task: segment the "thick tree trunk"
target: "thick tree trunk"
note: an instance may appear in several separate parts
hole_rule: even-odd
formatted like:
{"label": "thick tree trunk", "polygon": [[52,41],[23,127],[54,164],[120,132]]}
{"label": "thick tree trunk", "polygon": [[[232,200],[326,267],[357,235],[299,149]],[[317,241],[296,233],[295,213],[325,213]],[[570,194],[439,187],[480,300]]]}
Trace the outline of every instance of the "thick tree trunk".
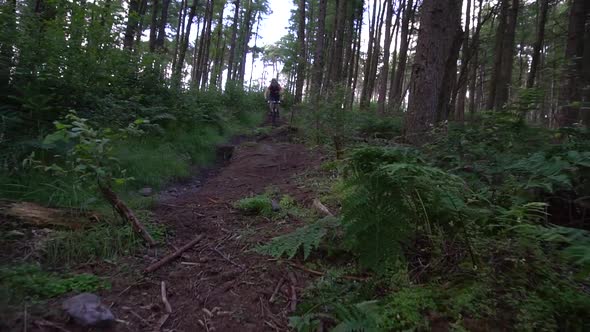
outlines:
{"label": "thick tree trunk", "polygon": [[156,42],[155,48],[161,52],[164,50],[164,45],[166,38],[166,30],[168,14],[169,5],[171,0],[163,0],[162,7],[162,12],[158,27],[158,35],[156,41]]}
{"label": "thick tree trunk", "polygon": [[487,108],[498,110],[502,108],[508,102],[510,83],[511,85],[513,62],[515,36],[519,4],[519,0],[503,0],[501,6],[501,11],[496,36],[496,42],[494,54],[495,58],[491,79],[487,104]]}
{"label": "thick tree trunk", "polygon": [[299,0],[298,7],[298,13],[299,17],[297,37],[299,49],[297,68],[297,74],[295,94],[295,102],[299,104],[302,100],[303,91],[305,76],[306,53],[305,34],[305,24],[306,18],[305,14],[306,0]]}
{"label": "thick tree trunk", "polygon": [[497,88],[495,104],[495,109],[501,109],[508,102],[509,96],[509,91],[512,79],[513,63],[516,30],[519,5],[519,0],[510,0],[510,7],[508,13],[505,36],[502,47],[501,75],[497,84]]}
{"label": "thick tree trunk", "polygon": [[126,27],[124,35],[123,45],[125,49],[131,50],[133,47],[134,38],[138,23],[139,13],[139,4],[140,6],[139,0],[129,0],[129,8],[127,14],[127,20]]}
{"label": "thick tree trunk", "polygon": [[158,31],[158,25],[159,3],[160,5],[159,0],[153,0],[152,3],[152,15],[151,20],[150,29],[149,48],[150,52],[154,52],[156,47],[156,43]]}
{"label": "thick tree trunk", "polygon": [[559,98],[559,110],[557,120],[558,127],[566,127],[571,126],[580,119],[580,109],[582,105],[589,102],[588,97],[588,88],[584,86],[590,83],[590,77],[585,77],[588,73],[588,63],[584,64],[584,60],[589,60],[590,46],[584,42],[588,37],[589,32],[585,32],[586,25],[589,24],[590,4],[587,0],[573,0],[570,11],[567,42],[566,46],[565,55],[566,65],[560,89]]}
{"label": "thick tree trunk", "polygon": [[444,84],[449,71],[449,62],[457,57],[457,46],[458,34],[460,34],[461,0],[424,0],[421,10],[421,21],[416,50],[416,58],[412,70],[412,76],[410,86],[410,95],[405,127],[405,136],[408,141],[415,144],[423,144],[427,139],[425,133],[435,124],[438,113],[442,111],[439,107],[449,102],[444,99],[447,92]]}

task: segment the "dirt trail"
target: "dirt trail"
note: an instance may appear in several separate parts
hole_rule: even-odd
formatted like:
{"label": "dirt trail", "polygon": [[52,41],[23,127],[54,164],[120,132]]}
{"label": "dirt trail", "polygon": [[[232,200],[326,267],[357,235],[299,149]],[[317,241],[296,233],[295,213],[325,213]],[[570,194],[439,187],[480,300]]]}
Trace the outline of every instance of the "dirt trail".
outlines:
{"label": "dirt trail", "polygon": [[[300,204],[308,206],[313,198],[310,190],[301,187],[297,179],[306,170],[318,164],[319,156],[301,145],[289,141],[290,132],[283,126],[264,139],[245,142],[235,148],[231,160],[224,166],[210,173],[198,190],[196,183],[188,183],[172,188],[174,195],[164,194],[154,212],[157,221],[166,225],[173,233],[166,248],[148,253],[142,259],[146,266],[201,234],[206,237],[176,260],[153,273],[137,284],[121,281],[105,299],[107,303],[114,302],[113,310],[118,317],[130,324],[118,324],[116,331],[154,331],[158,325],[158,321],[165,313],[160,294],[160,282],[165,281],[168,286],[168,296],[173,312],[161,330],[187,331],[287,331],[288,319],[309,277],[304,273],[250,251],[254,245],[295,228],[301,221],[289,219],[281,223],[273,221],[257,222],[232,208],[232,204],[238,199],[263,192],[271,186],[283,194],[289,194]],[[276,289],[275,301],[269,302]]]}

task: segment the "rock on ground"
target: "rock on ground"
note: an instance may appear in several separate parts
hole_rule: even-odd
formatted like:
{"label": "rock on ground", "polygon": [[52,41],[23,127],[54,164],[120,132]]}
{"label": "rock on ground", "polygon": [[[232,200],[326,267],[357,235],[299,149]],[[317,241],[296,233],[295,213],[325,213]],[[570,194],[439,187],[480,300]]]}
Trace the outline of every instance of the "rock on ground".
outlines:
{"label": "rock on ground", "polygon": [[77,324],[88,327],[104,327],[112,324],[115,320],[113,313],[105,306],[101,303],[101,299],[97,295],[89,293],[84,293],[71,297],[64,301],[62,307],[74,320]]}

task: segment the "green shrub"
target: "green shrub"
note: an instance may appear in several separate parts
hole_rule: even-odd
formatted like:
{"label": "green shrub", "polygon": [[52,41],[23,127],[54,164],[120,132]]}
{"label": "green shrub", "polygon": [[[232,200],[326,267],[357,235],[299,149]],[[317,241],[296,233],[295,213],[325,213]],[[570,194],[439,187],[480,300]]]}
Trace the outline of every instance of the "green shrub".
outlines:
{"label": "green shrub", "polygon": [[264,195],[257,195],[259,196],[250,197],[242,199],[236,202],[235,205],[236,208],[244,213],[252,215],[257,215],[270,216],[273,211],[271,200],[268,196]]}
{"label": "green shrub", "polygon": [[93,292],[101,289],[110,287],[109,283],[93,275],[88,274],[66,275],[43,271],[38,265],[19,265],[15,266],[0,267],[0,295],[1,301],[7,304],[15,304],[25,301],[37,301],[49,299],[70,292]]}

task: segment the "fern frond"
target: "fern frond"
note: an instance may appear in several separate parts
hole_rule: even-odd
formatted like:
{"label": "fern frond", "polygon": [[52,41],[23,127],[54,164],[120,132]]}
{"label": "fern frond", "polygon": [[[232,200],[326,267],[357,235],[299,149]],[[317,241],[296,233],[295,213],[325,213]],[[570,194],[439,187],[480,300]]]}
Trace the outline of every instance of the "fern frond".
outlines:
{"label": "fern frond", "polygon": [[338,219],[332,217],[328,217],[320,220],[312,224],[300,228],[291,233],[279,236],[274,238],[267,244],[255,248],[256,252],[278,258],[285,256],[289,259],[293,258],[299,251],[301,248],[303,251],[304,259],[307,259],[313,249],[318,248],[322,240],[328,232],[328,230],[338,224]]}

